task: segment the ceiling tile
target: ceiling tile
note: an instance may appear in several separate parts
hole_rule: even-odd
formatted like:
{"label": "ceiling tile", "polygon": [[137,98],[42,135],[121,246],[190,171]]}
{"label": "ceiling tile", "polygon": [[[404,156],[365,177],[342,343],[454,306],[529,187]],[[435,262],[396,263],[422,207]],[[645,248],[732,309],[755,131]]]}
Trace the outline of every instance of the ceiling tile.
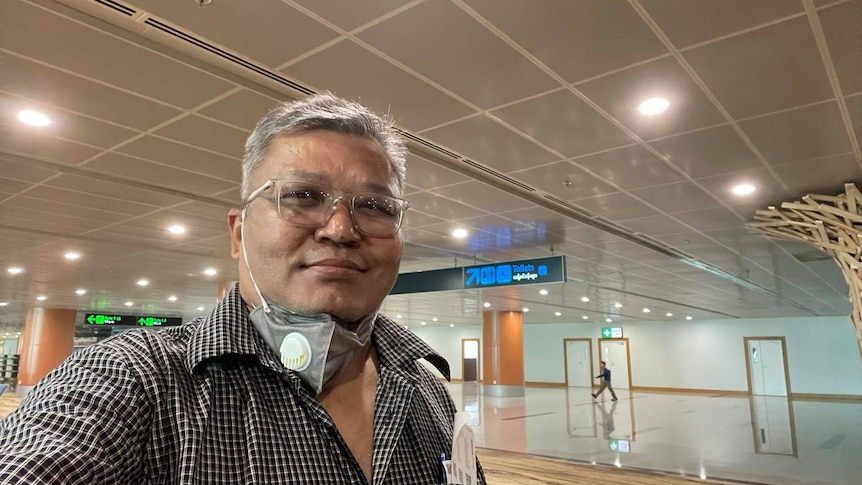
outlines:
{"label": "ceiling tile", "polygon": [[21,124],[7,125],[0,123],[0,146],[5,150],[23,155],[27,155],[61,162],[69,164],[78,164],[100,153],[102,149],[55,138],[43,133],[32,127],[26,127]]}
{"label": "ceiling tile", "polygon": [[581,169],[566,161],[554,163],[511,173],[513,177],[536,188],[566,200],[573,200],[611,193],[619,190]]}
{"label": "ceiling tile", "polygon": [[[136,0],[135,5],[177,25],[272,67],[277,67],[289,60],[336,37],[337,33],[280,0],[247,0],[243,2],[213,2],[203,8],[196,2],[165,2],[158,0]],[[254,26],[249,28],[237,28],[237,26]]]}
{"label": "ceiling tile", "polygon": [[581,199],[574,202],[574,204],[613,221],[624,220],[648,216],[656,214],[656,211],[639,202],[629,195],[622,193],[617,193],[585,199]]}
{"label": "ceiling tile", "polygon": [[20,228],[64,234],[75,234],[92,230],[106,223],[86,217],[74,217],[58,213],[50,213],[21,208],[0,210],[0,224]]}
{"label": "ceiling tile", "polygon": [[496,188],[479,181],[472,181],[433,190],[432,192],[454,201],[478,208],[488,212],[504,212],[532,207],[533,204],[515,195]]}
{"label": "ceiling tile", "polygon": [[407,180],[410,184],[423,189],[427,189],[444,186],[467,181],[467,177],[431,161],[425,159],[412,153],[408,153],[406,162],[407,168]]}
{"label": "ceiling tile", "polygon": [[[637,66],[590,81],[575,85],[578,89],[612,116],[642,138],[649,139],[692,130],[725,122],[723,117],[674,59],[665,58]],[[664,98],[670,103],[666,112],[653,116],[647,116],[640,113],[638,108],[643,101],[657,97]]]}
{"label": "ceiling tile", "polygon": [[[49,63],[76,73],[100,80],[180,107],[193,107],[214,96],[230,89],[233,85],[214,76],[128,42],[119,41],[105,33],[42,8],[20,1],[12,1],[4,3],[4,14],[16,21],[4,23],[4,48],[11,50],[40,61]],[[191,9],[200,15],[201,9],[192,4]]]}
{"label": "ceiling tile", "polygon": [[359,38],[404,64],[482,108],[490,108],[558,87],[551,77],[546,74],[453,4],[444,0],[428,0],[359,34]]}
{"label": "ceiling tile", "polygon": [[[602,0],[590,0],[575,2],[567,0],[545,0],[540,8],[536,8],[536,2],[528,0],[467,0],[466,3],[552,70],[570,82],[574,82],[591,77],[667,53],[662,44],[628,4],[624,2],[610,2]],[[615,25],[614,29],[605,28],[610,21]]]}
{"label": "ceiling tile", "polygon": [[[26,160],[20,160],[16,162],[3,159],[3,155],[0,155],[0,173],[6,178],[22,182],[33,183],[39,183],[44,181],[49,178],[59,174],[59,172],[52,170],[34,166],[28,164]],[[0,139],[8,139],[4,136],[0,136]],[[1,130],[0,135],[4,134]]]}
{"label": "ceiling tile", "polygon": [[631,144],[634,140],[569,91],[565,89],[523,101],[490,113],[566,157],[572,157],[595,152],[609,148]]}
{"label": "ceiling tile", "polygon": [[3,75],[0,79],[0,88],[23,98],[31,99],[127,126],[138,129],[147,129],[170,118],[179,114],[178,110],[79,77],[10,55],[3,55]]}
{"label": "ceiling tile", "polygon": [[39,212],[49,215],[66,216],[76,218],[90,219],[106,224],[116,223],[127,218],[128,215],[113,211],[102,210],[73,204],[62,203],[54,200],[47,200],[40,198],[30,197],[29,194],[12,198],[1,204],[13,211],[19,211],[23,209]]}
{"label": "ceiling tile", "polygon": [[850,146],[836,103],[828,102],[804,108],[788,111],[741,122],[740,126],[771,165],[780,165],[802,160],[824,157],[849,152]]}
{"label": "ceiling tile", "polygon": [[537,226],[543,223],[548,231],[564,237],[569,233],[585,225],[581,222],[565,216],[544,207],[535,207],[508,212],[498,213],[501,216],[515,223],[525,224],[531,226]]}
{"label": "ceiling tile", "polygon": [[832,98],[832,91],[820,58],[807,18],[802,17],[776,24],[690,50],[683,54],[711,91],[734,118],[744,118]]}
{"label": "ceiling tile", "polygon": [[431,215],[422,213],[414,209],[409,208],[404,216],[404,220],[402,224],[402,227],[411,229],[422,228],[426,226],[443,223],[445,219]]}
{"label": "ceiling tile", "polygon": [[856,182],[858,186],[862,186],[862,171],[853,154],[850,153],[826,158],[775,166],[774,169],[778,175],[788,186],[793,198],[797,199],[808,193],[834,194],[843,193],[844,184],[850,182]]}
{"label": "ceiling tile", "polygon": [[151,205],[142,204],[118,198],[106,197],[98,193],[88,193],[66,190],[46,185],[40,185],[27,192],[27,196],[61,204],[67,204],[83,208],[91,208],[134,216],[141,215],[152,211],[155,207]]}
{"label": "ceiling tile", "polygon": [[684,178],[671,168],[667,164],[640,145],[636,145],[576,159],[572,162],[587,169],[624,189],[635,189],[653,185],[659,185],[680,181]]}
{"label": "ceiling tile", "polygon": [[407,0],[332,0],[328,1],[310,0],[296,0],[296,3],[312,11],[342,29],[349,31],[367,23],[408,2]]}
{"label": "ceiling tile", "polygon": [[189,201],[191,202],[171,207],[174,211],[205,217],[222,221],[226,224],[228,213],[228,209],[224,207],[197,201]]}
{"label": "ceiling tile", "polygon": [[688,182],[681,182],[631,191],[631,194],[636,196],[666,212],[671,213],[714,207],[720,204],[708,194],[693,184]]}
{"label": "ceiling tile", "polygon": [[5,178],[0,177],[0,192],[7,195],[15,194],[25,189],[29,188],[33,186],[33,184],[16,180]]}
{"label": "ceiling tile", "polygon": [[845,99],[851,119],[851,121],[855,131],[855,135],[858,141],[862,142],[862,94],[861,94],[850,97],[846,97]]}
{"label": "ceiling tile", "polygon": [[151,136],[145,136],[118,149],[119,152],[208,176],[220,178],[238,183],[241,179],[241,161],[236,159],[218,155],[165,139]]}
{"label": "ceiling tile", "polygon": [[759,168],[763,165],[731,126],[724,125],[717,127],[686,134],[661,139],[649,142],[652,146],[672,163],[694,178],[723,174],[748,169]]}
{"label": "ceiling tile", "polygon": [[485,214],[485,212],[459,203],[451,200],[450,199],[426,192],[422,192],[411,197],[411,208],[415,208],[418,211],[447,219],[460,219],[479,216]]}
{"label": "ceiling tile", "polygon": [[667,216],[661,215],[654,215],[620,222],[620,224],[633,232],[642,233],[654,237],[668,235],[668,234],[691,233],[691,229]]}
{"label": "ceiling tile", "polygon": [[844,94],[858,93],[862,92],[862,61],[859,26],[862,25],[862,2],[852,1],[821,10],[818,12],[823,30],[841,87]]}
{"label": "ceiling tile", "polygon": [[211,117],[224,122],[244,129],[251,133],[259,120],[279,103],[271,98],[246,89],[243,89],[231,95],[198,111],[199,114]]}
{"label": "ceiling tile", "polygon": [[249,133],[197,116],[191,115],[176,121],[158,130],[153,134],[221,153],[225,155],[239,159],[243,158],[244,146]]}
{"label": "ceiling tile", "polygon": [[167,187],[186,192],[205,195],[211,195],[232,186],[232,183],[225,181],[155,163],[145,161],[114,153],[108,153],[88,163],[85,168],[102,172],[121,175],[139,181],[162,187]]}
{"label": "ceiling tile", "polygon": [[308,85],[334,92],[340,96],[354,99],[378,113],[391,113],[398,125],[410,130],[418,131],[475,113],[475,111],[455,99],[351,41],[347,39],[286,68],[282,71]]}
{"label": "ceiling tile", "polygon": [[715,207],[713,208],[703,209],[674,213],[674,217],[684,223],[700,231],[737,227],[741,227],[744,221],[728,209],[721,207]]}
{"label": "ceiling tile", "polygon": [[641,2],[649,14],[676,47],[680,48],[751,28],[795,14],[803,13],[803,5],[799,2],[780,0],[759,0],[754,2],[747,0],[727,0],[720,2],[710,2],[683,0],[642,0]]}
{"label": "ceiling tile", "polygon": [[556,160],[558,157],[485,116],[476,116],[439,128],[424,132],[423,136],[500,172],[509,172],[535,166]]}

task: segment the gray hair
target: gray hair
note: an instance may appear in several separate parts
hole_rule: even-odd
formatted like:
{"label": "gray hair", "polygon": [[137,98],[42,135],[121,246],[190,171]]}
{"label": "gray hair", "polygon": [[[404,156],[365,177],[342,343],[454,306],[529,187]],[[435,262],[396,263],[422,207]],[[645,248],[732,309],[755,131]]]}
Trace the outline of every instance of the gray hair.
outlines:
{"label": "gray hair", "polygon": [[260,120],[246,142],[242,168],[242,200],[245,201],[254,188],[250,187],[251,178],[254,172],[265,158],[274,139],[280,136],[318,130],[326,130],[349,135],[355,135],[378,142],[384,150],[390,167],[392,187],[396,196],[402,196],[406,172],[406,148],[404,140],[397,135],[393,121],[389,115],[380,116],[358,103],[338,97],[330,93],[323,93],[310,96],[301,100],[280,103]]}

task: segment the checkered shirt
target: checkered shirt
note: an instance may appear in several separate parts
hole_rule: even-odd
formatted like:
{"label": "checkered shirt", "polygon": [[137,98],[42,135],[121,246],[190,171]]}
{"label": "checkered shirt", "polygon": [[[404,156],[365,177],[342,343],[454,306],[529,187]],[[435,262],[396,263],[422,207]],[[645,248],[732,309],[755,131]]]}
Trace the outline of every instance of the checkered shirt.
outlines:
{"label": "checkered shirt", "polygon": [[[0,484],[362,484],[368,482],[332,420],[296,373],[286,369],[252,325],[236,286],[212,313],[182,326],[158,331],[130,330],[74,354],[39,383],[12,414],[0,422]],[[379,360],[379,375],[375,400],[372,484],[439,484],[440,453],[450,451],[455,407],[443,384],[417,360],[423,357],[448,378],[449,365],[425,343],[394,322],[382,316],[376,321],[372,336]]]}

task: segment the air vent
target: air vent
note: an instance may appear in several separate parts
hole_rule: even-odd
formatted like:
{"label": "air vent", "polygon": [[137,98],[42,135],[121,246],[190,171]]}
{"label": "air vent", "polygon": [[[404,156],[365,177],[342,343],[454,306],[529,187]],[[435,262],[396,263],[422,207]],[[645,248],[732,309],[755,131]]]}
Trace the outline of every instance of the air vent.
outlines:
{"label": "air vent", "polygon": [[402,136],[435,151],[444,155],[448,157],[456,159],[460,159],[460,156],[443,148],[424,139],[416,136],[408,132],[404,131],[400,129],[395,130]]}
{"label": "air vent", "polygon": [[110,0],[95,0],[95,2],[104,6],[110,8],[123,14],[130,17],[136,13],[136,10],[126,6]]}
{"label": "air vent", "polygon": [[591,219],[599,219],[599,216],[596,215],[565,200],[556,197],[552,195],[545,195],[544,198],[554,202],[580,214]]}
{"label": "air vent", "polygon": [[314,94],[314,91],[306,87],[296,83],[268,69],[245,60],[226,51],[157,20],[149,17],[144,23],[165,33],[201,48],[224,59],[253,71],[268,78],[299,92],[309,95]]}
{"label": "air vent", "polygon": [[462,162],[495,177],[503,180],[508,183],[519,187],[530,192],[536,192],[536,189],[501,173],[468,159],[463,159]]}

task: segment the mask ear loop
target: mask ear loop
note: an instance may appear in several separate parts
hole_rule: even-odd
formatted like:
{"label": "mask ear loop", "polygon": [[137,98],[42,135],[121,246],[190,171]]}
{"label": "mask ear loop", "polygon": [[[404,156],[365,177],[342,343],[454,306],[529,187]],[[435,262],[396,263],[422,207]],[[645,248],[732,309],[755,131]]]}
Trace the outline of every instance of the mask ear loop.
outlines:
{"label": "mask ear loop", "polygon": [[244,207],[241,212],[241,246],[243,253],[243,257],[247,270],[250,279],[257,294],[266,313],[270,313],[270,308],[259,289],[253,276],[248,261],[247,252],[245,246],[244,227],[244,221],[247,209]]}

